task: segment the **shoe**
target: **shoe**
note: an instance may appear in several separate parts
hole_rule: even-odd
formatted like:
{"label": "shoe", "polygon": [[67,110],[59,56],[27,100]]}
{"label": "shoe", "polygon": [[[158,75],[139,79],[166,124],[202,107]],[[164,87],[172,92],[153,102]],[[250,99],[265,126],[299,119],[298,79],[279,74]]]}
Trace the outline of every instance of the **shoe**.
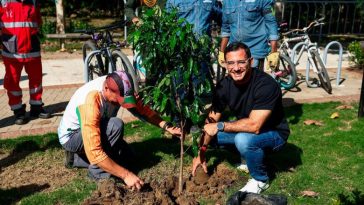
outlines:
{"label": "shoe", "polygon": [[44,111],[43,104],[39,105],[31,105],[30,115],[32,118],[36,118],[47,119],[51,117],[51,114],[45,110]]}
{"label": "shoe", "polygon": [[237,169],[246,173],[249,173],[249,170],[247,165],[242,163],[236,167]]}
{"label": "shoe", "polygon": [[242,189],[238,190],[244,192],[260,194],[261,192],[265,190],[269,187],[269,183],[267,183],[255,180],[256,179],[250,179],[245,186]]}
{"label": "shoe", "polygon": [[226,203],[226,205],[240,205],[242,201],[244,201],[245,198],[248,193],[246,192],[237,191],[237,192],[230,196]]}
{"label": "shoe", "polygon": [[21,108],[13,110],[15,118],[15,122],[14,123],[18,125],[22,125],[27,123],[28,122],[28,118],[26,116],[26,106],[24,103]]}
{"label": "shoe", "polygon": [[74,168],[73,163],[74,165],[74,153],[73,153],[69,151],[65,150],[65,160],[64,164],[66,168],[70,169]]}

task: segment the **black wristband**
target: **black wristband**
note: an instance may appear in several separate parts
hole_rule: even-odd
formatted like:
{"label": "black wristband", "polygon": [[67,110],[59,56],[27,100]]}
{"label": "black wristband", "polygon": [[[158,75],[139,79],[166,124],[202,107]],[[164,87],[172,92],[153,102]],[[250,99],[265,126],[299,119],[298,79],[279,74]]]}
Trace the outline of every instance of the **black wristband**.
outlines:
{"label": "black wristband", "polygon": [[163,126],[162,128],[164,131],[169,127],[173,126],[171,122],[166,122]]}

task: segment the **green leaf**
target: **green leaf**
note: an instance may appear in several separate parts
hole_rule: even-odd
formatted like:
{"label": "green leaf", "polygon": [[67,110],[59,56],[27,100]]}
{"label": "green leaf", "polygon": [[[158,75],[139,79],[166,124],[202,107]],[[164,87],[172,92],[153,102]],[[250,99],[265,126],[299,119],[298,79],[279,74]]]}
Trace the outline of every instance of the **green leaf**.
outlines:
{"label": "green leaf", "polygon": [[[150,104],[152,108],[169,114],[183,116],[187,118],[192,118],[194,123],[198,122],[205,115],[202,102],[199,98],[200,94],[211,92],[211,86],[207,81],[196,87],[192,83],[191,79],[193,75],[199,79],[199,68],[202,61],[209,62],[210,53],[213,48],[210,44],[210,38],[206,36],[201,36],[198,40],[193,33],[193,26],[184,20],[177,17],[177,9],[169,13],[163,10],[160,14],[150,9],[141,14],[141,19],[145,22],[138,28],[129,33],[129,37],[132,41],[136,50],[140,53],[143,60],[142,66],[146,69],[147,79],[153,79],[153,84],[146,85],[146,88],[141,89],[143,104]],[[176,89],[184,89],[185,96],[184,99],[177,98],[181,92]]]}
{"label": "green leaf", "polygon": [[168,96],[164,95],[163,94],[162,104],[161,102],[160,112],[162,112],[163,113],[165,109],[166,105],[168,101]]}

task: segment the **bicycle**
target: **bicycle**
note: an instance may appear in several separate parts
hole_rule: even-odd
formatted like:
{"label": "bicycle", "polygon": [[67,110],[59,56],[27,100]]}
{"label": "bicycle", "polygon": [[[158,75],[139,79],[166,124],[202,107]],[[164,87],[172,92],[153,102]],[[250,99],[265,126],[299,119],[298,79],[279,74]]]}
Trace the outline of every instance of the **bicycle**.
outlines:
{"label": "bicycle", "polygon": [[[313,68],[313,71],[317,74],[319,78],[319,82],[318,86],[321,86],[328,94],[332,94],[332,88],[329,76],[325,65],[319,53],[318,47],[316,42],[311,42],[308,32],[312,28],[317,26],[324,25],[323,21],[325,17],[312,21],[308,26],[301,29],[294,29],[287,31],[289,32],[282,33],[283,39],[279,48],[280,53],[289,56],[295,66],[299,64],[298,63],[303,53],[303,52],[307,52],[308,59]],[[296,53],[291,51],[289,43],[296,42],[303,44],[299,52],[297,58],[295,58]],[[308,85],[309,87],[313,87],[312,85]],[[292,35],[294,37],[289,37]]]}
{"label": "bicycle", "polygon": [[125,46],[125,43],[121,43],[113,40],[111,31],[124,26],[118,23],[102,27],[91,29],[87,29],[81,32],[85,34],[91,35],[91,39],[87,40],[82,47],[85,75],[84,77],[86,82],[88,82],[100,76],[105,75],[114,71],[118,70],[122,70],[130,74],[134,88],[135,92],[138,92],[139,88],[139,82],[133,67],[128,58],[121,50],[121,47]]}

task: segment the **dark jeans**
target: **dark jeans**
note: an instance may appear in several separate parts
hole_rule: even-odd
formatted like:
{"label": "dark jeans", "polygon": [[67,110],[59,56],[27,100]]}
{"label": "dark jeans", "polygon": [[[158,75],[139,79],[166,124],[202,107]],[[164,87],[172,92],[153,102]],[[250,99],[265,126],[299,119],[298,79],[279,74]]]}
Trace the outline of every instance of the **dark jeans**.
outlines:
{"label": "dark jeans", "polygon": [[[110,158],[117,163],[120,164],[122,163],[122,159],[129,148],[127,144],[123,139],[123,134],[124,124],[120,118],[114,117],[113,118],[102,120],[100,124],[101,138],[101,143],[103,149]],[[73,132],[69,141],[68,141],[63,145],[64,149],[73,153],[74,153],[74,161],[73,166],[76,167],[88,168],[90,176],[95,179],[109,178],[111,175],[100,168],[96,165],[91,165],[87,159],[84,148],[81,131],[80,129]]]}
{"label": "dark jeans", "polygon": [[254,59],[253,65],[252,66],[253,68],[257,68],[262,71],[264,71],[264,60],[266,59],[262,58],[264,59]]}
{"label": "dark jeans", "polygon": [[257,134],[240,132],[242,133],[236,133],[218,132],[217,137],[217,145],[235,145],[240,154],[242,158],[245,158],[250,173],[253,178],[259,181],[265,182],[269,180],[264,162],[264,158],[267,151],[273,151],[273,152],[281,150],[286,143],[282,138],[277,131],[270,131]]}
{"label": "dark jeans", "polygon": [[[196,74],[192,74],[192,84],[194,91],[198,90],[200,85],[204,84],[206,80],[210,82],[212,86],[210,87],[213,87],[213,82],[209,66],[206,62],[201,62],[200,64],[200,68],[197,75]],[[194,98],[198,95],[190,90],[193,88],[181,88],[181,87],[177,89],[177,93],[182,102],[185,98],[189,99]],[[200,100],[204,101],[206,104],[211,103],[212,95],[212,91],[209,93],[205,93],[204,95],[200,95]],[[178,85],[182,83],[183,81],[183,71],[182,69],[178,69],[178,71],[180,78],[175,79],[175,84]],[[171,116],[172,121],[178,126],[180,122],[181,121],[180,116]],[[193,125],[191,119],[186,119],[186,125],[185,129],[188,131]]]}

